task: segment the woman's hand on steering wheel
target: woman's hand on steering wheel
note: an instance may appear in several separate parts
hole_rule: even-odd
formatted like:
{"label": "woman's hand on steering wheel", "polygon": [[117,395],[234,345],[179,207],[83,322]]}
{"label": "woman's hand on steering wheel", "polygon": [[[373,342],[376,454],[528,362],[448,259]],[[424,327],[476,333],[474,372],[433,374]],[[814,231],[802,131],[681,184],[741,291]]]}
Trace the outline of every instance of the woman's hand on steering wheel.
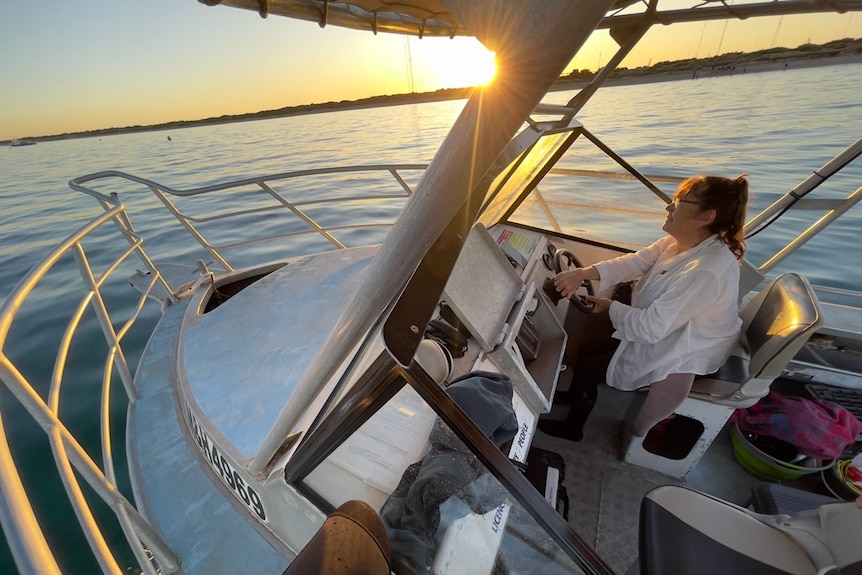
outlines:
{"label": "woman's hand on steering wheel", "polygon": [[583,269],[579,268],[559,272],[554,276],[554,284],[557,290],[563,297],[568,298],[575,294],[586,280],[586,274]]}
{"label": "woman's hand on steering wheel", "polygon": [[594,307],[593,308],[592,313],[600,313],[608,311],[613,300],[608,298],[603,298],[597,297],[590,295],[583,297],[587,302],[592,303]]}
{"label": "woman's hand on steering wheel", "polygon": [[[565,297],[580,311],[586,313],[592,312],[595,304],[590,302],[584,297],[576,293],[580,287],[586,288],[587,294],[593,297],[594,293],[591,283],[588,278],[588,271],[583,269],[580,263],[571,251],[564,249],[557,249],[554,256],[554,270],[556,274],[553,281],[555,289]],[[563,270],[569,266],[574,266],[574,269]]]}

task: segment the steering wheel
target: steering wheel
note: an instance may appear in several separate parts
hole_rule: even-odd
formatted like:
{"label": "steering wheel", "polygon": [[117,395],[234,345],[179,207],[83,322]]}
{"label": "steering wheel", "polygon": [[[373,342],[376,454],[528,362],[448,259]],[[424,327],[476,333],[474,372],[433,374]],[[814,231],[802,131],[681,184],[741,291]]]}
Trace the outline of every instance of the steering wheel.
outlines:
{"label": "steering wheel", "polygon": [[[554,255],[554,271],[558,273],[565,271],[572,265],[579,268],[582,267],[580,263],[572,252],[566,249],[557,249]],[[570,302],[581,312],[588,313],[592,312],[596,303],[588,301],[584,296],[574,293],[569,298]],[[594,296],[594,292],[592,284],[589,280],[584,280],[579,287],[585,287],[588,295]],[[568,259],[565,265],[563,259]]]}

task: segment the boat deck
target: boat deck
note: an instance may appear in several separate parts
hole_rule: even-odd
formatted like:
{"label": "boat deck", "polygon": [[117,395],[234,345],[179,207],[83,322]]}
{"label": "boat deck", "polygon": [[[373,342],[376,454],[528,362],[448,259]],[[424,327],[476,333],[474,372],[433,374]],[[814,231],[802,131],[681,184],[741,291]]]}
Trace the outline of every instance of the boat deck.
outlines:
{"label": "boat deck", "polygon": [[[685,485],[742,506],[748,506],[753,488],[765,482],[746,472],[734,459],[730,439],[730,425],[725,427],[706,453],[683,481],[655,471],[623,462],[621,457],[622,441],[622,421],[633,394],[600,385],[597,403],[585,427],[583,442],[574,442],[546,435],[538,430],[532,445],[559,453],[565,458],[566,466],[563,484],[570,500],[568,523],[619,575],[637,573],[636,564],[638,552],[638,522],[641,499],[653,488],[670,484]],[[783,483],[803,490],[826,494],[818,473]],[[775,386],[787,385],[792,386],[793,382],[776,382]],[[556,418],[558,414],[555,407],[550,416]]]}
{"label": "boat deck", "polygon": [[[181,559],[183,573],[208,573],[225,572],[234,574],[281,573],[290,563],[234,508],[233,501],[217,491],[202,465],[198,465],[179,424],[173,389],[167,385],[173,368],[175,341],[188,299],[168,308],[148,346],[148,353],[141,365],[136,379],[139,396],[129,413],[128,446],[133,471],[135,498],[141,512],[172,546]],[[220,541],[216,547],[211,541]]]}

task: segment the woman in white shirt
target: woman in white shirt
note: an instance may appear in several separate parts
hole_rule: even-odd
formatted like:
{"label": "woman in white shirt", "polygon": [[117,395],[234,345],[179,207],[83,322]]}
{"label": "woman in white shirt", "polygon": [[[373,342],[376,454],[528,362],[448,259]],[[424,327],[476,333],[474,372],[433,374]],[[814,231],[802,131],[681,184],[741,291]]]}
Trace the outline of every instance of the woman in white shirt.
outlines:
{"label": "woman in white shirt", "polygon": [[649,393],[632,430],[635,435],[644,436],[653,425],[670,415],[685,399],[697,374],[708,374],[718,369],[728,357],[737,341],[741,324],[738,314],[739,261],[744,254],[743,232],[748,194],[748,183],[744,174],[735,178],[696,176],[682,182],[666,208],[667,216],[662,228],[668,235],[639,251],[590,266],[558,273],[554,281],[557,291],[567,298],[586,280],[600,281],[599,291],[622,282],[637,280],[630,305],[604,298],[587,296],[595,305],[593,313],[608,312],[613,328],[613,345],[605,347],[607,353],[589,356],[582,347],[574,371],[572,407],[566,421],[541,420],[538,427],[548,434],[578,441],[582,436],[583,426],[596,399],[596,386],[603,380],[612,387],[629,391],[650,385]]}

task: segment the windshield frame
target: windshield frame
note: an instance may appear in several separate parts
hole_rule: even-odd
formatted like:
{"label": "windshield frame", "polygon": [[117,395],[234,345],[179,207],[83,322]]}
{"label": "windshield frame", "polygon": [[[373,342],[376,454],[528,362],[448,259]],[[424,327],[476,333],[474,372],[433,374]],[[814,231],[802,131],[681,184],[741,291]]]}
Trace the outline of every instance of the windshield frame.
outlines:
{"label": "windshield frame", "polygon": [[520,505],[585,573],[610,575],[612,571],[590,546],[580,537],[560,514],[549,505],[542,495],[504,453],[489,440],[469,417],[415,361],[404,368],[384,350],[325,419],[306,436],[284,469],[284,480],[326,514],[333,512],[337,506],[311,488],[304,480],[350,436],[376,413],[406,385],[411,386],[468,448],[477,459],[505,489],[516,503]]}

